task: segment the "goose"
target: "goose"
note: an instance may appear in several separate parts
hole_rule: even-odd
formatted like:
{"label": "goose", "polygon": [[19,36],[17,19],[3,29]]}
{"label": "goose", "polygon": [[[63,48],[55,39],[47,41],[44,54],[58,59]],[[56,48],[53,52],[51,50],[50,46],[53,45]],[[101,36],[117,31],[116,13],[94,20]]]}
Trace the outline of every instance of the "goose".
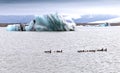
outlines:
{"label": "goose", "polygon": [[84,50],[79,50],[76,52],[80,52],[78,53],[83,52],[84,52]]}
{"label": "goose", "polygon": [[58,50],[55,52],[60,53],[64,52],[62,51],[64,50]]}
{"label": "goose", "polygon": [[96,52],[96,50],[89,50],[89,52]]}
{"label": "goose", "polygon": [[52,53],[51,49],[50,51],[43,51],[46,53]]}

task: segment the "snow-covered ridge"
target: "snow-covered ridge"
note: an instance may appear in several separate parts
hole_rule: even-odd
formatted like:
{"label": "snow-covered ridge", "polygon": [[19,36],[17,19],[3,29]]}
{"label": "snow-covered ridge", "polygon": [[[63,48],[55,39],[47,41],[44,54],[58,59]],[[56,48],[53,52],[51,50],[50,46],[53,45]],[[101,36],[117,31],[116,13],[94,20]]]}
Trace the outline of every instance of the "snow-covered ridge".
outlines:
{"label": "snow-covered ridge", "polygon": [[101,21],[89,22],[92,23],[107,23],[105,22],[112,23],[116,23],[120,22],[120,17],[116,18],[110,19],[107,20]]}

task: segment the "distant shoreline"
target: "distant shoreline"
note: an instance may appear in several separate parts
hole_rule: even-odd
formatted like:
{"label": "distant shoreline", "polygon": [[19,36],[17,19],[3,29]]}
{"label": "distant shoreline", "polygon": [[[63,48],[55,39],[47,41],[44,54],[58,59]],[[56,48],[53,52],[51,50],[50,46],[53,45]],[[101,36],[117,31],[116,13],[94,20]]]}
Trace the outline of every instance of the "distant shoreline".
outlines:
{"label": "distant shoreline", "polygon": [[[103,23],[76,23],[77,26],[83,26],[90,25],[95,26],[93,25],[105,24]],[[120,23],[110,23],[111,26],[120,26]]]}
{"label": "distant shoreline", "polygon": [[[76,23],[76,26],[84,26],[89,25],[96,26],[94,25],[104,24],[102,23]],[[0,23],[0,27],[5,27],[9,25],[18,24],[28,24],[26,23]],[[111,26],[120,26],[120,23],[110,23]]]}
{"label": "distant shoreline", "polygon": [[28,23],[0,23],[0,27],[7,27],[8,25],[19,24],[24,24],[24,25]]}

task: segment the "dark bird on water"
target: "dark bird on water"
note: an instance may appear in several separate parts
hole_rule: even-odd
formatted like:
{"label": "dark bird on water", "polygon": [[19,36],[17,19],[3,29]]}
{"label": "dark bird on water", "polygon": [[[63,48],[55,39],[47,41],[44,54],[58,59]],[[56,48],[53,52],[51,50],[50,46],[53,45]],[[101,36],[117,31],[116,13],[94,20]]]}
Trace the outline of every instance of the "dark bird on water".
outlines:
{"label": "dark bird on water", "polygon": [[43,51],[46,53],[52,53],[52,51],[50,50],[48,51]]}
{"label": "dark bird on water", "polygon": [[64,50],[58,50],[55,52],[60,53],[64,52],[62,51]]}

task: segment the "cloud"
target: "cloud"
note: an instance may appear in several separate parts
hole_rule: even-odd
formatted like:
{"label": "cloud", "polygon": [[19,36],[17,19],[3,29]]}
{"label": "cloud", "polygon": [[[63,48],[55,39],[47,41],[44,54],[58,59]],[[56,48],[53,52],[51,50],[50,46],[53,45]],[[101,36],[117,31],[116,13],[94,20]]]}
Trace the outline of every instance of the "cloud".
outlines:
{"label": "cloud", "polygon": [[115,1],[120,2],[120,0],[0,0],[0,3],[22,3],[26,2],[24,3],[29,2],[102,2],[102,1],[106,2],[110,2]]}
{"label": "cloud", "polygon": [[[86,14],[92,14],[96,13],[95,14],[99,13],[102,14],[100,13],[104,14],[102,13],[109,14],[107,13],[114,14],[119,14],[120,16],[119,12],[120,13],[119,9],[120,7],[120,2],[116,2],[119,0],[114,0],[112,3],[112,0],[107,1],[109,0],[0,0],[1,3],[4,3],[2,4],[0,4],[1,5],[0,7],[0,11],[1,9],[0,15],[7,15],[5,14],[11,15],[12,13],[12,15],[16,14],[14,15],[20,14],[22,15],[31,14],[29,15],[34,14],[38,15],[52,13],[58,12],[68,14],[74,14],[72,15],[77,16],[78,13],[79,15]],[[54,3],[55,2],[57,3]]]}
{"label": "cloud", "polygon": [[77,1],[81,1],[79,2],[84,1],[90,1],[88,0],[0,0],[0,3],[13,3],[26,2],[70,2],[68,1],[72,2],[75,1],[73,2]]}

